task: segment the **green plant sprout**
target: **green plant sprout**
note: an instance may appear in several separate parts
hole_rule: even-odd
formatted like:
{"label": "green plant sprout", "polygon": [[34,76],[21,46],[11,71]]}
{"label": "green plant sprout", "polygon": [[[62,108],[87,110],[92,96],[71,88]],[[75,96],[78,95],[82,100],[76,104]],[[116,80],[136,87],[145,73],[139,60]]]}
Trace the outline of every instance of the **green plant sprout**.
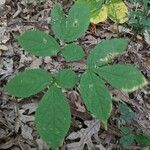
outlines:
{"label": "green plant sprout", "polygon": [[128,105],[122,102],[120,102],[119,105],[119,109],[121,113],[120,118],[119,118],[122,123],[122,125],[120,129],[122,134],[121,138],[119,139],[119,143],[124,147],[122,148],[129,149],[130,147],[135,141],[143,147],[150,146],[150,135],[146,133],[136,133],[131,129],[128,127],[127,128],[127,123],[129,123],[132,119],[133,121],[136,116],[135,112],[132,111],[130,107],[128,107]]}
{"label": "green plant sprout", "polygon": [[130,3],[134,3],[132,2],[136,3],[136,9],[130,13],[129,18],[130,18],[129,23],[133,29],[138,30],[136,31],[140,32],[138,31],[145,32],[145,29],[149,34],[150,32],[150,14],[149,12],[150,8],[149,4],[149,0],[129,0]]}
{"label": "green plant sprout", "polygon": [[[37,130],[42,139],[54,150],[59,148],[58,147],[62,144],[63,140],[68,132],[71,124],[71,116],[70,107],[67,99],[65,95],[62,91],[63,88],[69,89],[78,86],[82,98],[87,108],[95,118],[99,119],[107,129],[107,122],[112,110],[112,102],[111,95],[106,86],[105,83],[109,83],[113,87],[127,92],[131,92],[148,84],[141,72],[132,65],[128,64],[110,64],[115,56],[122,53],[127,49],[128,41],[123,38],[114,38],[109,40],[104,40],[96,45],[91,51],[87,59],[87,69],[80,78],[71,69],[65,68],[59,71],[56,75],[52,75],[48,72],[42,69],[27,69],[17,75],[7,83],[5,90],[12,95],[21,98],[29,97],[41,91],[45,93],[37,108],[35,115],[35,122]],[[51,23],[53,32],[57,40],[51,36],[38,30],[33,30],[27,31],[21,35],[18,39],[19,44],[28,52],[36,56],[54,56],[59,53],[68,61],[77,61],[84,58],[84,53],[82,47],[74,43],[75,40],[84,35],[90,23],[90,10],[86,3],[75,3],[70,10],[67,17],[65,15],[60,4],[55,4],[51,12]],[[59,40],[64,43],[62,47],[57,41]]]}

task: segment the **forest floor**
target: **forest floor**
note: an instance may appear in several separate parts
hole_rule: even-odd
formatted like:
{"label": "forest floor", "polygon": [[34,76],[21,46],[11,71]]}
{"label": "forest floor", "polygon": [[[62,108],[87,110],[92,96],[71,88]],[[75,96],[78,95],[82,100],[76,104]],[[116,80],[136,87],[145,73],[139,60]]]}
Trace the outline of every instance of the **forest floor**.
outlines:
{"label": "forest floor", "polygon": [[[42,3],[37,3],[36,0],[0,0],[0,150],[4,149],[13,150],[47,150],[50,148],[39,137],[35,128],[34,120],[34,116],[38,103],[42,96],[41,93],[17,103],[17,99],[4,92],[4,87],[8,80],[12,78],[15,74],[28,68],[44,68],[50,72],[54,73],[63,67],[69,67],[78,73],[83,72],[86,67],[84,61],[69,63],[64,63],[63,59],[59,57],[54,57],[52,58],[48,57],[42,58],[33,56],[25,52],[17,43],[16,38],[22,33],[27,30],[35,28],[48,33],[52,34],[51,28],[49,22],[50,22],[50,18],[49,14],[55,0],[47,0]],[[119,129],[120,126],[125,125],[137,133],[150,133],[150,86],[148,85],[143,88],[129,94],[116,90],[110,89],[115,99],[113,103],[113,111],[108,123],[108,130],[104,130],[91,115],[87,111],[81,100],[80,94],[73,90],[66,91],[67,96],[72,109],[72,123],[71,128],[61,148],[59,149],[82,150],[81,145],[85,145],[83,149],[117,150],[121,150],[125,149],[119,143],[119,138],[123,135]],[[91,25],[83,38],[82,36],[78,41],[83,47],[86,54],[89,54],[89,49],[102,40],[120,36],[123,37],[127,37],[130,41],[127,51],[123,54],[116,58],[115,63],[127,63],[134,64],[143,74],[147,80],[150,80],[150,45],[146,41],[144,36],[139,34],[134,39],[130,38],[134,35],[134,31],[119,25],[119,34],[118,32],[116,24],[109,20],[104,23],[100,23],[96,27],[94,31]],[[135,117],[129,122],[122,122],[120,119],[120,111],[117,103],[121,100],[124,101],[131,110],[135,113]],[[136,150],[147,150],[150,148],[142,148],[138,143],[134,143],[127,149]],[[73,2],[70,0],[62,2],[63,7],[66,12]],[[73,136],[75,133],[79,136],[76,140]],[[150,40],[150,37],[146,37]]]}

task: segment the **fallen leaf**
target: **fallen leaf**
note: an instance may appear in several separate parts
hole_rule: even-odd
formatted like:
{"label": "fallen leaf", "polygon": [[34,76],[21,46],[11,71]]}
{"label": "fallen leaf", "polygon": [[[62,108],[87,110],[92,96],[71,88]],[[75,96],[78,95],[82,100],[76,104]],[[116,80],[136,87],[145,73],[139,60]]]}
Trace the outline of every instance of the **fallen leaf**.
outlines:
{"label": "fallen leaf", "polygon": [[5,31],[7,31],[7,27],[3,26],[4,27],[0,27],[0,43],[4,43],[5,44],[10,38],[10,34]]}
{"label": "fallen leaf", "polygon": [[146,59],[144,59],[143,64],[145,69],[150,70],[150,59],[148,58]]}
{"label": "fallen leaf", "polygon": [[33,59],[32,63],[30,64],[30,68],[35,69],[35,68],[39,68],[40,66],[41,64],[42,66],[42,59],[38,58],[34,58],[36,59]]}
{"label": "fallen leaf", "polygon": [[49,150],[50,149],[50,145],[49,147],[42,139],[36,139],[36,142],[38,146],[38,150]]}
{"label": "fallen leaf", "polygon": [[110,0],[112,1],[108,4],[107,9],[108,7],[108,17],[113,21],[117,23],[121,23],[120,24],[127,22],[125,21],[128,21],[128,9],[124,2],[121,0],[115,1],[117,0]]}
{"label": "fallen leaf", "polygon": [[8,47],[4,45],[0,45],[0,51],[3,50],[4,51],[8,50]]}
{"label": "fallen leaf", "polygon": [[36,119],[35,118],[34,116],[30,116],[26,115],[23,114],[24,110],[19,110],[19,120],[24,123],[31,122],[32,122]]}
{"label": "fallen leaf", "polygon": [[3,4],[4,5],[6,1],[7,0],[0,0],[0,6],[1,8]]}
{"label": "fallen leaf", "polygon": [[17,6],[18,10],[14,13],[13,18],[16,18],[22,11],[22,9],[19,5],[18,3]]}
{"label": "fallen leaf", "polygon": [[9,76],[13,73],[13,59],[12,58],[6,59],[8,58],[4,58],[3,61],[3,65],[0,69],[0,80],[4,80],[3,79]]}
{"label": "fallen leaf", "polygon": [[10,149],[14,144],[15,146],[16,139],[12,138],[11,139],[4,143],[1,143],[0,148],[1,150],[5,150],[6,148],[6,150]]}
{"label": "fallen leaf", "polygon": [[32,128],[25,124],[25,126],[22,122],[21,127],[21,134],[25,140],[26,139],[33,140],[33,136],[32,135],[33,129]]}
{"label": "fallen leaf", "polygon": [[100,122],[97,120],[93,120],[89,121],[85,121],[85,123],[87,126],[87,128],[86,129],[82,128],[80,131],[76,132],[73,132],[66,138],[70,140],[75,140],[80,139],[80,141],[78,142],[74,142],[67,144],[67,146],[68,150],[80,150],[78,149],[83,150],[85,145],[86,144],[88,148],[88,149],[93,150],[91,149],[95,149],[95,146],[92,141],[92,136],[96,134],[98,134],[98,133],[100,129]]}
{"label": "fallen leaf", "polygon": [[147,30],[145,30],[144,35],[144,36],[146,43],[150,45],[150,32],[149,34]]}
{"label": "fallen leaf", "polygon": [[35,101],[34,103],[29,103],[22,105],[22,110],[23,108],[24,112],[28,110],[28,115],[29,115],[35,112],[38,105]]}

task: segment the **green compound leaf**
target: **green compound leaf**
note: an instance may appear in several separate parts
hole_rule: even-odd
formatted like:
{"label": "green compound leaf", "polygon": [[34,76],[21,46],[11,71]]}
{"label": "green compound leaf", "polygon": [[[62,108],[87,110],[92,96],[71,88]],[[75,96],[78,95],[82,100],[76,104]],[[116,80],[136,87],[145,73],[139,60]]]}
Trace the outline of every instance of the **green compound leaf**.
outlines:
{"label": "green compound leaf", "polygon": [[128,92],[132,92],[144,86],[148,83],[145,78],[140,71],[133,66],[129,64],[115,64],[117,65],[112,65],[99,68],[95,69],[96,73],[98,73],[100,77],[104,79],[110,83],[113,87],[120,89],[123,91]]}
{"label": "green compound leaf", "polygon": [[124,136],[120,138],[119,142],[124,148],[128,148],[134,141],[135,137],[134,134],[127,134],[129,135],[124,135]]}
{"label": "green compound leaf", "polygon": [[55,4],[53,7],[53,8],[51,12],[51,21],[52,29],[56,37],[58,37],[60,39],[65,39],[66,25],[66,20],[65,15],[60,4]]}
{"label": "green compound leaf", "polygon": [[52,86],[49,90],[44,96],[41,101],[36,111],[35,117],[36,127],[39,134],[44,141],[51,146],[52,149],[55,150],[62,144],[64,138],[68,131],[70,127],[71,121],[71,114],[69,105],[65,96],[61,91],[60,89],[55,86]]}
{"label": "green compound leaf", "polygon": [[52,81],[52,77],[51,76],[47,71],[40,69],[32,69],[28,70],[23,71],[25,72],[20,73],[17,75],[11,80],[8,83],[5,88],[7,92],[8,92],[14,96],[21,97],[28,97],[37,93],[43,90],[49,85],[50,85]]}
{"label": "green compound leaf", "polygon": [[64,58],[68,61],[76,61],[81,60],[84,56],[84,52],[81,46],[77,45],[73,43],[68,45],[62,50],[62,54]]}
{"label": "green compound leaf", "polygon": [[146,134],[137,134],[139,135],[135,135],[135,138],[138,143],[143,146],[150,146],[150,135]]}
{"label": "green compound leaf", "polygon": [[112,38],[114,39],[106,40],[105,40],[98,44],[96,46],[94,49],[92,49],[87,61],[89,69],[90,68],[96,67],[95,68],[98,66],[101,66],[108,63],[112,61],[114,57],[121,53],[122,53],[126,50],[128,45],[128,41],[127,40],[122,38],[123,39],[119,38],[118,39],[116,38]]}
{"label": "green compound leaf", "polygon": [[57,54],[60,49],[60,46],[59,45],[54,38],[43,32],[34,30],[32,31],[27,31],[21,35],[18,39],[19,44],[28,52],[36,56],[52,56]]}
{"label": "green compound leaf", "polygon": [[65,40],[66,42],[70,42],[75,40],[80,37],[83,36],[86,31],[87,30],[90,23],[90,10],[88,6],[89,5],[83,4],[75,3],[71,8],[69,12],[69,14],[66,20],[66,35]]}
{"label": "green compound leaf", "polygon": [[80,85],[80,89],[81,97],[82,97],[85,104],[88,110],[95,115],[96,118],[99,119],[106,125],[107,121],[108,117],[109,118],[112,108],[112,104],[111,97],[108,90],[102,80],[95,74],[89,71],[87,72],[86,72],[82,75]]}
{"label": "green compound leaf", "polygon": [[73,71],[69,69],[63,69],[61,70],[57,73],[55,78],[57,83],[62,87],[65,88],[71,88],[78,82],[78,78],[74,71]]}

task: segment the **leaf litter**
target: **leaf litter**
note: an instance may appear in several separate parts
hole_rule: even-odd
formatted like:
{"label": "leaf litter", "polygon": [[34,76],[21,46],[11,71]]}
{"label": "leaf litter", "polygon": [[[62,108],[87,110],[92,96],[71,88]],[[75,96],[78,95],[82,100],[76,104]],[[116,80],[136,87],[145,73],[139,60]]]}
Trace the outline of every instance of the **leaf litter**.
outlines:
{"label": "leaf litter", "polygon": [[[65,62],[61,57],[48,58],[36,58],[24,52],[17,44],[16,37],[27,30],[37,28],[51,34],[49,26],[50,17],[49,16],[49,12],[51,9],[54,1],[48,0],[39,3],[35,0],[0,0],[0,11],[1,15],[0,22],[0,149],[4,149],[17,150],[21,149],[42,150],[48,150],[49,148],[39,137],[35,131],[34,118],[34,114],[37,107],[39,97],[41,97],[41,94],[36,95],[21,103],[17,103],[15,98],[10,96],[4,92],[3,87],[13,74],[22,71],[26,68],[44,68],[50,72],[55,73],[63,67],[70,67],[80,75],[86,68],[85,62],[84,61],[69,63]],[[109,149],[117,149],[122,150],[122,147],[118,143],[119,134],[117,129],[119,125],[119,121],[114,117],[118,115],[117,108],[113,111],[110,120],[111,127],[108,131],[104,131],[97,120],[92,120],[92,116],[87,112],[85,107],[82,103],[80,96],[72,91],[66,91],[66,93],[73,109],[73,123],[72,128],[63,145],[62,150],[67,148],[71,150],[79,149],[98,149],[102,150]],[[150,126],[150,89],[148,85],[147,87],[130,94],[123,93],[119,91],[115,91],[115,99],[119,101],[121,99],[129,105],[138,116],[131,122],[130,127],[146,133],[150,131],[149,124]],[[131,41],[129,45],[128,51],[124,54],[116,58],[115,62],[127,63],[133,63],[139,68],[148,80],[150,79],[150,65],[149,61],[150,55],[149,36],[145,30],[144,39],[136,37],[137,42]],[[86,36],[78,40],[79,43],[83,45],[86,54],[89,54],[89,49],[99,42],[103,39],[109,39],[112,37],[117,37],[118,32],[115,24],[111,23],[109,20],[104,23],[98,24],[95,32],[87,31]],[[125,35],[126,37],[134,35],[134,32],[129,29],[119,25],[119,31],[121,35]],[[66,1],[62,1],[56,0],[62,3],[66,13],[73,2],[72,0]],[[133,144],[132,149],[143,148],[134,146]]]}
{"label": "leaf litter", "polygon": [[100,122],[97,120],[93,120],[91,121],[84,121],[85,125],[87,125],[87,128],[83,128],[80,130],[76,132],[73,132],[65,139],[69,140],[73,140],[80,139],[79,142],[75,142],[70,144],[71,143],[67,144],[67,146],[68,150],[84,150],[85,146],[86,144],[88,148],[89,149],[96,149],[96,147],[100,147],[102,149],[100,150],[105,150],[105,148],[100,144],[94,145],[92,141],[92,137],[93,135],[96,140],[100,140],[98,136],[98,133],[100,129]]}

